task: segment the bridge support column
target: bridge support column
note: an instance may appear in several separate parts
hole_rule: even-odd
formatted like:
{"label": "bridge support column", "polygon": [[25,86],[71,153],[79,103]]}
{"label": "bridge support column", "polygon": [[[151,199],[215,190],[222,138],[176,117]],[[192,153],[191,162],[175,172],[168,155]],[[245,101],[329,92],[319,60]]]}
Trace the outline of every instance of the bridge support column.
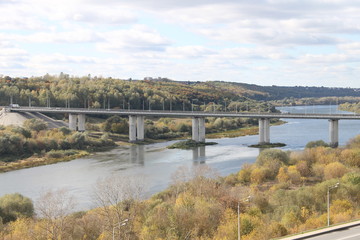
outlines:
{"label": "bridge support column", "polygon": [[259,143],[257,144],[264,144],[265,142],[265,119],[259,119]]}
{"label": "bridge support column", "polygon": [[266,118],[261,118],[263,119],[259,119],[259,143],[257,144],[263,144],[270,143],[270,119]]}
{"label": "bridge support column", "polygon": [[144,141],[144,116],[137,116],[137,140],[140,141]]}
{"label": "bridge support column", "polygon": [[69,129],[74,131],[77,130],[77,115],[75,114],[69,114]]}
{"label": "bridge support column", "polygon": [[265,119],[264,120],[264,139],[265,143],[270,143],[270,120],[271,119],[267,118]]}
{"label": "bridge support column", "polygon": [[205,118],[198,118],[199,126],[199,141],[201,142],[205,142],[206,138],[205,137],[206,130],[205,125]]}
{"label": "bridge support column", "polygon": [[78,124],[78,131],[85,131],[85,114],[80,114],[77,116]]}
{"label": "bridge support column", "polygon": [[193,118],[192,121],[192,140],[197,141],[195,142],[199,142],[199,122],[198,118]]}
{"label": "bridge support column", "polygon": [[137,117],[135,116],[130,115],[129,118],[129,142],[136,142],[136,134],[137,130],[136,129]]}
{"label": "bridge support column", "polygon": [[329,129],[330,147],[336,148],[337,147],[338,147],[339,138],[338,131],[339,131],[338,120],[330,119],[329,122]]}

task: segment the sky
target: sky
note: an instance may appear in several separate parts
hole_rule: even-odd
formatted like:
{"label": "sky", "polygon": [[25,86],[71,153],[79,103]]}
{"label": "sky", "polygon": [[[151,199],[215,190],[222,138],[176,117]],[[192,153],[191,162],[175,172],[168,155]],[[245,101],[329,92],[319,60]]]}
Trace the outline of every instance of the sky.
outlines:
{"label": "sky", "polygon": [[354,0],[109,0],[0,0],[0,74],[5,76],[20,77],[41,76],[47,73],[54,75],[64,72],[72,76],[83,76],[87,75],[128,79],[142,79],[146,77],[164,77],[181,81],[207,81],[216,80],[247,83],[260,85],[295,86],[360,87],[360,0]]}

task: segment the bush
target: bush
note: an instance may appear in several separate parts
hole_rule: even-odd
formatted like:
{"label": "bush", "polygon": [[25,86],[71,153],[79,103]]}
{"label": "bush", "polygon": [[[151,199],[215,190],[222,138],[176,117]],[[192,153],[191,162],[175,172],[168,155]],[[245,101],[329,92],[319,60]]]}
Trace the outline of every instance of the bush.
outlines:
{"label": "bush", "polygon": [[272,179],[275,178],[278,173],[279,169],[282,165],[287,165],[289,161],[289,157],[287,153],[282,151],[278,149],[266,149],[260,153],[256,161],[257,165],[268,169],[269,173],[268,177]]}
{"label": "bush", "polygon": [[29,130],[38,132],[42,130],[46,130],[47,128],[48,127],[46,122],[40,119],[32,118],[34,119],[29,119],[24,121],[24,125],[23,123],[24,128],[29,129]]}
{"label": "bush", "polygon": [[32,136],[30,131],[21,127],[16,127],[11,130],[11,131],[15,133],[21,134],[23,137],[27,138],[31,138],[31,136]]}
{"label": "bush", "polygon": [[69,128],[65,127],[61,127],[60,126],[59,131],[63,133],[64,136],[65,134],[65,136],[71,133],[72,132]]}
{"label": "bush", "polygon": [[329,147],[329,145],[322,140],[317,140],[319,141],[311,141],[306,144],[305,148],[309,148],[324,147]]}
{"label": "bush", "polygon": [[341,178],[346,172],[347,174],[347,168],[342,164],[338,162],[334,162],[325,166],[324,171],[324,176],[326,180],[328,180],[334,178]]}
{"label": "bush", "polygon": [[14,194],[7,194],[0,198],[0,217],[2,218],[3,222],[3,223],[7,223],[11,221],[15,221],[17,218],[22,217],[32,217],[34,214],[34,207],[32,201],[28,198],[20,194],[16,193]]}

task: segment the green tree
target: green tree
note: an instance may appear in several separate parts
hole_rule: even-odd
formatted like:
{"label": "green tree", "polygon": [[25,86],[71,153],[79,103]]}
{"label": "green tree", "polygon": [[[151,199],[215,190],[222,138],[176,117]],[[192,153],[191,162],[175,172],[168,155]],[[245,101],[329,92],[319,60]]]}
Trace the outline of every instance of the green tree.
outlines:
{"label": "green tree", "polygon": [[17,218],[22,217],[32,217],[34,214],[34,207],[32,201],[28,198],[18,193],[14,193],[16,194],[7,194],[0,198],[0,216],[5,224],[11,221],[15,221]]}

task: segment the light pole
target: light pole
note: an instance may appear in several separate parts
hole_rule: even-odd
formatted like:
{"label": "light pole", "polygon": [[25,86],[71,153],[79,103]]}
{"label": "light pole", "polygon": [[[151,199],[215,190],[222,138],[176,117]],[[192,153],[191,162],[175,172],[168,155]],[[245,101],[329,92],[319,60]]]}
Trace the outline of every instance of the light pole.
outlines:
{"label": "light pole", "polygon": [[193,109],[194,103],[193,104],[194,100],[197,101],[198,101],[198,99],[192,99],[191,102],[191,108],[193,113]]}
{"label": "light pole", "polygon": [[327,192],[327,226],[330,226],[330,190],[338,187],[339,186],[339,182],[338,181],[335,185],[331,186],[328,187]]}
{"label": "light pole", "polygon": [[[238,201],[237,211],[238,217],[238,240],[242,239],[241,238],[240,229],[240,201]],[[249,202],[251,197],[251,196],[249,196],[244,200],[242,201]]]}
{"label": "light pole", "polygon": [[118,222],[113,228],[113,232],[112,239],[115,240],[115,229],[118,228],[120,229],[121,226],[125,226],[127,223],[129,219],[125,219],[125,220]]}

